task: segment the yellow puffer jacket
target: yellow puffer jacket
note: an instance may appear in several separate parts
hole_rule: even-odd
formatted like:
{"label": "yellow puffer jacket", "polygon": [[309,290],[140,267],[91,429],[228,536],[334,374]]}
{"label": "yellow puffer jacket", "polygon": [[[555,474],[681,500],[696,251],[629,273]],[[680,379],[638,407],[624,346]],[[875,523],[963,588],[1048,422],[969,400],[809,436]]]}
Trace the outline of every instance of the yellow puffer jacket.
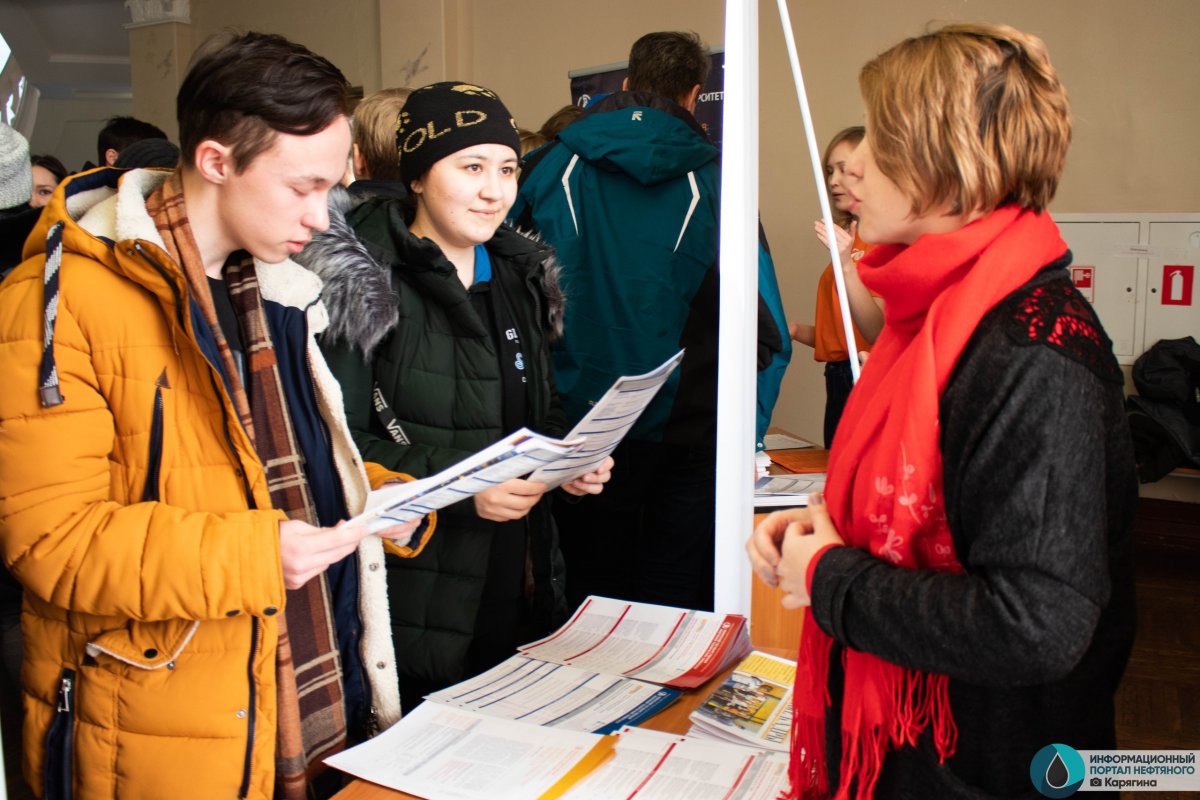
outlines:
{"label": "yellow puffer jacket", "polygon": [[[141,170],[124,174],[114,193],[116,170],[96,170],[61,185],[26,246],[26,260],[0,288],[0,500],[0,535],[5,562],[24,587],[25,775],[40,796],[63,774],[78,798],[270,798],[273,793],[278,615],[285,601],[278,542],[279,511],[272,510],[263,468],[241,426],[219,375],[202,354],[193,332],[185,277],[164,250],[143,201],[168,173]],[[326,324],[317,278],[292,262],[258,266],[262,297],[307,310],[309,364],[348,508],[361,510],[369,483],[343,419],[341,395],[312,339]],[[369,536],[358,550],[364,661],[380,726],[396,721],[400,712],[380,540]],[[64,404],[43,409],[38,390],[43,348],[43,242],[53,223],[65,221],[54,353]],[[143,501],[149,481],[159,500]]]}

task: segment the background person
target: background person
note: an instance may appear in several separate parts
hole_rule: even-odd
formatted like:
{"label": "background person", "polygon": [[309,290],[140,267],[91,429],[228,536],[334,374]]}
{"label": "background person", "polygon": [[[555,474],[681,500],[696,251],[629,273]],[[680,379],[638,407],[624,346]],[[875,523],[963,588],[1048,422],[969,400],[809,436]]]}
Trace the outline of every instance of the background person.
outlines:
{"label": "background person", "polygon": [[869,62],[860,73],[868,134],[847,165],[846,187],[864,239],[879,244],[859,263],[864,284],[885,299],[886,323],[849,403],[829,461],[827,502],[770,515],[747,543],[751,562],[761,579],[784,588],[786,607],[807,606],[800,648],[791,757],[793,797],[1029,797],[1031,759],[1049,743],[1099,750],[1115,748],[1113,699],[1131,648],[1135,624],[1130,549],[1136,482],[1119,369],[1099,320],[1069,279],[1070,253],[1046,210],[1062,173],[1071,130],[1067,97],[1040,39],[1006,26],[959,24],[903,42]]}
{"label": "background person", "polygon": [[[116,115],[110,118],[97,137],[98,166],[114,166],[119,155],[127,147],[136,142],[147,139],[168,139],[167,135],[155,125],[132,117]],[[92,165],[85,165],[84,169],[90,169]]]}
{"label": "background person", "polygon": [[28,143],[22,134],[0,121],[0,278],[7,275],[21,260],[25,241],[38,219],[40,210],[31,206],[33,179]]}
{"label": "background person", "polygon": [[[847,345],[832,263],[827,264],[819,279],[814,324],[794,322],[789,326],[791,339],[814,348],[814,359],[825,364],[826,402],[824,420],[824,445],[830,449],[846,401],[854,384],[849,358],[869,350],[884,322],[881,305],[862,284],[856,266],[858,260],[869,251],[870,246],[857,237],[857,221],[848,211],[851,200],[844,188],[846,162],[865,134],[865,128],[856,126],[841,130],[831,139],[824,153],[823,162],[838,240],[837,244],[847,287],[855,333],[855,348],[852,354]],[[824,221],[819,219],[815,224],[816,233],[823,246],[828,247]],[[870,332],[865,335],[860,331],[863,326]]]}
{"label": "background person", "polygon": [[59,159],[51,155],[34,155],[30,156],[33,178],[33,190],[29,206],[36,208],[42,208],[48,203],[55,189],[68,175],[68,171]]}
{"label": "background person", "polygon": [[[697,35],[688,32],[654,32],[641,37],[631,46],[626,90],[605,96],[529,160],[511,216],[522,230],[532,228],[555,248],[563,267],[563,285],[570,300],[563,337],[554,346],[554,375],[569,423],[576,423],[619,376],[647,373],[685,347],[686,355],[613,454],[620,468],[602,496],[587,504],[555,503],[570,577],[568,588],[572,606],[591,594],[704,610],[712,610],[714,549],[720,176],[719,155],[692,114],[711,61]],[[765,432],[791,350],[770,254],[763,245],[758,258],[757,442]]]}
{"label": "background person", "polygon": [[352,196],[380,195],[402,199],[407,193],[401,178],[396,140],[397,123],[400,111],[413,90],[406,88],[385,88],[367,96],[355,108],[352,124],[353,136],[352,163],[355,180],[347,187]]}
{"label": "background person", "polygon": [[[511,115],[493,91],[451,80],[414,90],[401,112],[397,141],[402,181],[411,194],[403,201],[377,196],[335,213],[330,233],[317,238],[302,256],[324,279],[332,323],[322,345],[344,392],[347,419],[365,458],[421,478],[441,470],[524,426],[555,436],[566,431],[549,364],[549,341],[561,331],[563,299],[551,248],[502,224],[516,194],[519,139]],[[550,631],[565,618],[563,565],[554,520],[542,498],[547,485],[514,478],[440,512],[438,534],[420,557],[407,561],[388,559],[388,581],[403,703],[409,710],[427,694],[475,674],[512,655],[517,645]],[[600,492],[612,461],[562,488],[574,496]]]}

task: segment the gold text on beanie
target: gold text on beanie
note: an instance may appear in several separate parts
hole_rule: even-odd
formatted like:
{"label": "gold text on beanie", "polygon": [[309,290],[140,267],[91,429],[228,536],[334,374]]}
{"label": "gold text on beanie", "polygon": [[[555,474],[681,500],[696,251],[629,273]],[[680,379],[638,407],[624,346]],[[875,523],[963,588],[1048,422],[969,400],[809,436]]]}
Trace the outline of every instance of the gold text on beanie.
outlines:
{"label": "gold text on beanie", "polygon": [[509,146],[519,153],[520,142],[515,122],[499,97],[489,89],[465,82],[448,81],[420,88],[412,93],[399,115],[397,131],[397,147],[399,151],[402,180],[406,183],[420,177],[435,163],[448,155],[476,144],[493,143]]}

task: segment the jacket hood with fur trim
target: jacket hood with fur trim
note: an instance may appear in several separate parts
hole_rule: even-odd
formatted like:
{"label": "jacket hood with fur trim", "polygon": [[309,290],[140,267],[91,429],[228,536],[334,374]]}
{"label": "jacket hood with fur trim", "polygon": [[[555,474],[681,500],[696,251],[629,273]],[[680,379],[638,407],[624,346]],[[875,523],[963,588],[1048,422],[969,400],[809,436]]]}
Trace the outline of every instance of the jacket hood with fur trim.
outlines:
{"label": "jacket hood with fur trim", "polygon": [[[347,218],[358,206],[382,200],[369,195],[361,198],[353,197],[338,185],[329,194],[330,228],[315,236],[306,248],[293,259],[317,275],[325,285],[320,296],[329,313],[330,323],[324,335],[331,342],[356,346],[368,360],[374,350],[396,326],[398,319],[398,297],[393,287],[391,269],[356,235]],[[552,248],[535,237],[504,225],[487,245],[496,255],[510,259],[540,273],[540,287],[546,302],[546,327],[551,341],[562,335],[565,300],[559,281],[560,270]],[[394,242],[403,254],[429,262],[444,257],[437,245],[426,239],[418,239],[409,232],[397,201],[383,201],[391,203]]]}

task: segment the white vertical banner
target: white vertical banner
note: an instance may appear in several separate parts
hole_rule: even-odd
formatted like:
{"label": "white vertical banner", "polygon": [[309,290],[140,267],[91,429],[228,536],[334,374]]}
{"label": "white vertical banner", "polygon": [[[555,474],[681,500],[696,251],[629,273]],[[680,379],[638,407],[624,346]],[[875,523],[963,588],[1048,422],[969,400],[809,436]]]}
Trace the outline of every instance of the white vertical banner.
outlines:
{"label": "white vertical banner", "polygon": [[756,404],[756,360],[758,269],[758,0],[726,0],[726,12],[720,239],[720,295],[717,412],[714,601],[717,612],[750,614],[751,569],[743,547],[752,525]]}

